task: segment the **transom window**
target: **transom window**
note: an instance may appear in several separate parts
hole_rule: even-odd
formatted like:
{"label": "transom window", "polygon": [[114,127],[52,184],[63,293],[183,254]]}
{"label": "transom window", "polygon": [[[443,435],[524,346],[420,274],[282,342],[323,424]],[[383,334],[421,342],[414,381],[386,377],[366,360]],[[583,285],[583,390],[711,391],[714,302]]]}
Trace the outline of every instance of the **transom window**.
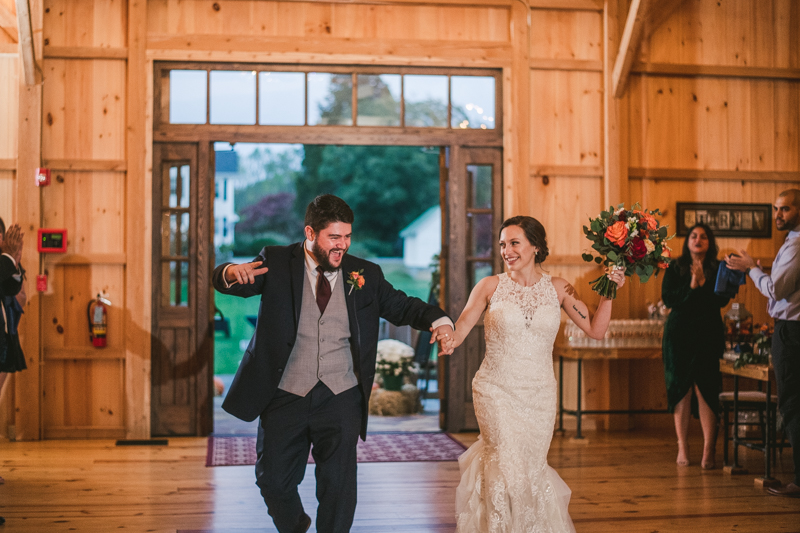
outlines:
{"label": "transom window", "polygon": [[434,69],[403,67],[295,67],[283,65],[201,64],[163,64],[157,67],[161,123],[179,125],[308,126],[354,126],[358,127],[468,129],[494,130],[500,128],[498,114],[499,72],[474,69]]}

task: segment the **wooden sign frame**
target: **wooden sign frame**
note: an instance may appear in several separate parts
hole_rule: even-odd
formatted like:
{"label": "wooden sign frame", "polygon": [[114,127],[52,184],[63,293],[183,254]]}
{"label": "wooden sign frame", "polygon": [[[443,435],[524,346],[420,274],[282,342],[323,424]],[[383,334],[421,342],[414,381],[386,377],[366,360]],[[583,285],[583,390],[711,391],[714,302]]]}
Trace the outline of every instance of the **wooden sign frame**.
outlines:
{"label": "wooden sign frame", "polygon": [[705,223],[713,230],[716,237],[763,238],[772,238],[772,204],[713,203],[678,202],[676,211],[677,227],[677,235],[683,237],[687,236],[689,229],[696,223]]}

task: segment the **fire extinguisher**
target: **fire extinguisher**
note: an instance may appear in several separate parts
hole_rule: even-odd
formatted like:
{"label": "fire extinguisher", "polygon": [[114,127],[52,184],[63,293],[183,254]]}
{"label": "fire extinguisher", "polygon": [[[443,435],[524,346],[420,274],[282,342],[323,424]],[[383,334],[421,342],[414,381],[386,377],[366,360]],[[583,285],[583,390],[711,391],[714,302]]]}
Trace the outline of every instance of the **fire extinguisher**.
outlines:
{"label": "fire extinguisher", "polygon": [[106,347],[107,343],[106,337],[107,333],[107,307],[111,307],[111,302],[98,294],[96,299],[89,302],[87,309],[90,337],[93,346],[98,347]]}

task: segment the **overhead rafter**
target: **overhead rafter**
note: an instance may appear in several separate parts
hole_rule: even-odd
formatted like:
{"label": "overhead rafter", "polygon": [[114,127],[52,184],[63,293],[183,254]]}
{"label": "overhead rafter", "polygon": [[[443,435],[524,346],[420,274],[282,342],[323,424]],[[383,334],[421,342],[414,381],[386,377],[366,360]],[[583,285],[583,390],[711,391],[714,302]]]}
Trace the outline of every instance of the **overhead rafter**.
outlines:
{"label": "overhead rafter", "polygon": [[24,83],[28,86],[34,86],[36,81],[35,70],[36,66],[34,52],[32,35],[31,14],[28,0],[16,0],[17,20],[21,59]]}
{"label": "overhead rafter", "polygon": [[16,15],[12,12],[4,5],[0,2],[0,29],[8,35],[16,44],[19,40]]}
{"label": "overhead rafter", "polygon": [[613,90],[615,98],[621,98],[626,90],[629,75],[637,53],[642,41],[671,16],[674,11],[680,6],[683,0],[632,0],[612,73]]}
{"label": "overhead rafter", "polygon": [[625,26],[612,73],[612,80],[614,96],[618,98],[622,97],[626,89],[629,73],[640,44],[644,36],[644,27],[650,0],[633,0],[630,6]]}

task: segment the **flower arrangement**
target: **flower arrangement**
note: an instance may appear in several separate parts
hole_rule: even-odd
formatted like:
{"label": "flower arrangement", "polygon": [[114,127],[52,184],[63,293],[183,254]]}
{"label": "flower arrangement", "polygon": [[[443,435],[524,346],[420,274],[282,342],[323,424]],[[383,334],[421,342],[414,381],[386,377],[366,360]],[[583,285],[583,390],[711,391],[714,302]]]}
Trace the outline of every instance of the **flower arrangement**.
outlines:
{"label": "flower arrangement", "polygon": [[362,274],[363,270],[350,272],[347,277],[347,282],[350,286],[349,295],[354,290],[361,290],[365,283],[365,279]]}
{"label": "flower arrangement", "polygon": [[649,280],[651,276],[668,267],[672,252],[665,242],[675,236],[667,236],[667,226],[661,226],[655,215],[662,215],[659,210],[643,210],[637,202],[629,211],[621,204],[606,211],[602,211],[598,217],[590,220],[590,225],[583,227],[584,234],[592,243],[592,249],[598,253],[597,258],[590,253],[581,254],[585,261],[604,265],[607,271],[598,278],[590,282],[594,291],[607,298],[615,299],[617,285],[605,275],[614,267],[624,268],[626,276],[637,275],[642,283]]}
{"label": "flower arrangement", "polygon": [[392,339],[385,339],[378,342],[377,352],[376,371],[382,378],[385,390],[399,390],[403,383],[404,378],[418,372],[418,365],[413,360],[415,353],[413,348],[402,342]]}
{"label": "flower arrangement", "polygon": [[766,323],[757,328],[757,332],[752,336],[752,347],[748,344],[737,345],[735,349],[738,353],[738,356],[734,362],[734,368],[738,369],[747,364],[769,364],[771,352],[771,342],[773,331],[769,324]]}

